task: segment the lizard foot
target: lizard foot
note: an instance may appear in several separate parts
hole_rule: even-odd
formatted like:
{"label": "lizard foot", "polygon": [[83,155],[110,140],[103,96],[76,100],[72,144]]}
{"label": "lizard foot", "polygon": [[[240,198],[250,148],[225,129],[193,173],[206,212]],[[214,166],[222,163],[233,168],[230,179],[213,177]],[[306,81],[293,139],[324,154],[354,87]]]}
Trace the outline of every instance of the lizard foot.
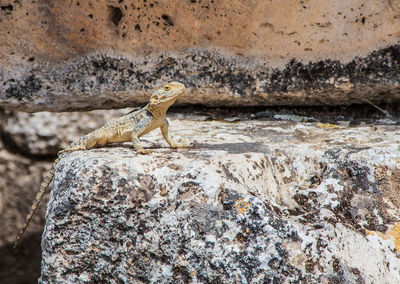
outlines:
{"label": "lizard foot", "polygon": [[176,144],[171,147],[175,149],[178,148],[188,148],[193,146],[191,145],[182,143],[178,143]]}
{"label": "lizard foot", "polygon": [[58,156],[63,155],[61,154],[69,153],[75,150],[62,150],[58,152]]}
{"label": "lizard foot", "polygon": [[75,147],[73,148],[65,149],[58,152],[58,156],[62,155],[60,154],[68,153],[81,150],[87,150],[86,148],[80,147]]}
{"label": "lizard foot", "polygon": [[147,149],[139,148],[138,150],[137,148],[137,153],[142,154],[146,154],[151,153],[151,151]]}

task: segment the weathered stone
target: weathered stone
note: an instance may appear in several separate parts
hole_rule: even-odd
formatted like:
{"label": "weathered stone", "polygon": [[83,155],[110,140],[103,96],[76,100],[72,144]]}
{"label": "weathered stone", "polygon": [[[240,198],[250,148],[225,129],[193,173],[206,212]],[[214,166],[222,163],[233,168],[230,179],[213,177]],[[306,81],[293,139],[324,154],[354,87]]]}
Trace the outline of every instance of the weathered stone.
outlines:
{"label": "weathered stone", "polygon": [[147,101],[150,90],[170,80],[181,81],[189,87],[187,94],[179,100],[179,104],[200,104],[212,106],[275,105],[334,105],[368,101],[377,102],[400,101],[399,81],[400,71],[399,30],[400,22],[398,1],[335,1],[334,5],[329,0],[309,1],[275,1],[253,0],[250,5],[245,1],[137,1],[93,1],[10,2],[1,5],[0,54],[0,106],[27,111],[58,111],[124,107],[140,104]]}
{"label": "weathered stone", "polygon": [[398,145],[400,134],[398,125],[349,126],[345,121],[337,125],[284,121],[252,120],[235,122],[221,121],[208,121],[204,118],[187,116],[171,120],[171,127],[174,133],[194,143],[193,148],[172,150],[162,142],[157,132],[152,132],[146,140],[154,151],[151,155],[136,155],[130,145],[70,153],[58,165],[47,213],[47,221],[42,243],[43,254],[41,282],[94,282],[106,279],[110,282],[160,283],[211,282],[232,283],[299,282],[318,283],[379,283],[383,279],[389,283],[399,283],[400,257],[395,245],[399,242],[400,234],[396,230],[400,215],[398,203],[400,149]]}
{"label": "weathered stone", "polygon": [[130,110],[123,110],[62,113],[53,113],[43,112],[34,114],[11,111],[0,110],[0,223],[2,227],[0,234],[0,283],[34,283],[40,275],[40,266],[41,254],[40,241],[44,226],[44,219],[46,204],[48,200],[48,193],[44,197],[43,201],[31,222],[18,248],[13,249],[13,243],[25,220],[41,182],[45,171],[47,171],[58,150],[64,147],[80,136],[99,127],[107,121]]}
{"label": "weathered stone", "polygon": [[121,116],[130,111],[130,109],[112,110],[104,111],[100,110],[88,112],[55,113],[45,112],[30,113],[2,110],[0,108],[0,134],[5,141],[9,144],[13,151],[31,157],[55,156],[59,150],[63,149],[81,136],[86,134],[100,127],[112,119]]}

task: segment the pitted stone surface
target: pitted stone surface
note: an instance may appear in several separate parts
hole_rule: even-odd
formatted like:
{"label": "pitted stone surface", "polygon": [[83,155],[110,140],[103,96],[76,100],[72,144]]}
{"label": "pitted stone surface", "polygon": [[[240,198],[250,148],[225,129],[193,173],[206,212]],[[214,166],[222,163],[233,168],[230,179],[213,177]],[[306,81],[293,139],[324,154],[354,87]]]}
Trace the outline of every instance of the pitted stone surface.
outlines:
{"label": "pitted stone surface", "polygon": [[23,2],[3,1],[0,11],[1,20],[0,39],[0,107],[27,111],[56,111],[118,108],[140,104],[147,100],[150,90],[167,81],[181,81],[189,87],[188,95],[180,100],[180,104],[201,104],[211,106],[242,105],[333,105],[354,103],[399,101],[399,79],[400,73],[399,30],[400,22],[398,1],[334,1],[323,0],[301,1],[275,1],[253,0],[250,5],[241,0],[227,1],[200,0],[192,1],[117,1],[109,0],[93,1],[56,1]]}
{"label": "pitted stone surface", "polygon": [[[397,235],[383,239],[382,234],[398,223],[400,212],[396,197],[400,157],[398,125],[378,125],[351,127],[345,122],[334,125],[302,122],[255,120],[233,122],[223,121],[206,121],[206,117],[176,115],[171,121],[171,128],[176,137],[184,137],[193,143],[193,148],[172,150],[165,145],[156,131],[143,138],[154,153],[147,155],[136,155],[129,144],[125,145],[72,153],[59,162],[47,213],[47,222],[42,242],[43,256],[41,282],[95,282],[105,278],[112,282],[162,283],[209,282],[216,281],[250,283],[304,281],[311,283],[379,283],[383,278],[389,283],[399,282],[400,257],[395,245]],[[380,234],[365,234],[374,231]]]}

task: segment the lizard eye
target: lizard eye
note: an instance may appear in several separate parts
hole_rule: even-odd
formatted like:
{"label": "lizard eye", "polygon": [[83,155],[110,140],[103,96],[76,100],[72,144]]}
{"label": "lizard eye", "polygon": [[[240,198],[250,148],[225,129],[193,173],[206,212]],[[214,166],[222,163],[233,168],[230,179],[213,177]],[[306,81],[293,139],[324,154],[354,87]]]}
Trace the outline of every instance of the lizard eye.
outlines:
{"label": "lizard eye", "polygon": [[168,91],[172,88],[170,86],[164,86],[164,91]]}

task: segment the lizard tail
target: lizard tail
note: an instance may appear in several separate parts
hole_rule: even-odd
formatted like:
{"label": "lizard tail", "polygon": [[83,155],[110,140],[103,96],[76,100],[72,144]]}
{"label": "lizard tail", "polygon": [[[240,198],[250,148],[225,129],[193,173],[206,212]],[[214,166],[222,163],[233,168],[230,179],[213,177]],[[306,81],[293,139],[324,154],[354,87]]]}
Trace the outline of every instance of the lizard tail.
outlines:
{"label": "lizard tail", "polygon": [[60,157],[58,157],[53,164],[51,168],[47,174],[46,175],[42,183],[33,203],[27,216],[25,222],[16,239],[14,243],[14,248],[18,246],[20,241],[28,226],[40,203],[42,198],[46,191],[54,176],[56,166],[60,159]]}

